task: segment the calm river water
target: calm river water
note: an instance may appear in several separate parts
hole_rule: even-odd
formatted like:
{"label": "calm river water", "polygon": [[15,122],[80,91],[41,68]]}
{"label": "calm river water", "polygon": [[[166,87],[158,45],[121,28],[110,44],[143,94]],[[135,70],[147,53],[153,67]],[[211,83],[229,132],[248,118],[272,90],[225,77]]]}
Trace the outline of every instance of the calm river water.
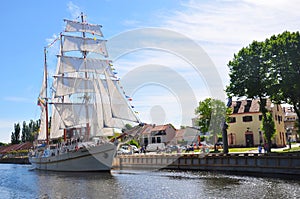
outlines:
{"label": "calm river water", "polygon": [[258,198],[262,199],[287,198],[300,198],[300,181],[294,181],[275,178],[267,178],[238,176],[204,172],[170,171],[147,171],[125,170],[115,170],[110,173],[75,173],[45,172],[32,170],[30,165],[0,164],[0,198],[73,198],[100,198],[141,199],[168,198],[172,199],[181,198],[185,199],[208,198],[249,198],[253,199]]}

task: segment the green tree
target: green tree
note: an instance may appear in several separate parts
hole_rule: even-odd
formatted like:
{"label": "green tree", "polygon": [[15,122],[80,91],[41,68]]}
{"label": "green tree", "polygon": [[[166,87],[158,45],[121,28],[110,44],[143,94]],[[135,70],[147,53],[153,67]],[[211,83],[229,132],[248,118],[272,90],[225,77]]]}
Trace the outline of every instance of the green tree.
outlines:
{"label": "green tree", "polygon": [[267,65],[268,61],[265,55],[265,42],[260,42],[254,41],[248,46],[243,48],[236,54],[234,56],[233,60],[229,61],[228,65],[230,72],[230,83],[226,90],[229,95],[242,96],[246,96],[250,98],[266,98],[269,94],[268,92],[271,85],[273,85],[273,80],[270,74],[271,70]]}
{"label": "green tree", "polygon": [[132,139],[127,143],[130,145],[134,145],[138,147],[139,147],[139,144],[137,140],[133,139]]}
{"label": "green tree", "polygon": [[236,56],[235,54],[233,60],[229,61],[228,65],[230,72],[230,83],[226,90],[227,94],[230,96],[246,96],[249,98],[259,98],[261,111],[264,117],[266,116],[266,98],[271,95],[270,90],[275,83],[272,75],[271,74],[272,70],[269,66],[269,58],[266,51],[266,44],[263,42],[253,41],[250,45],[240,50]]}
{"label": "green tree", "polygon": [[[245,96],[252,99],[258,98],[260,101],[260,110],[265,121],[270,121],[266,120],[268,111],[266,108],[266,98],[273,95],[274,91],[274,86],[276,83],[272,74],[273,70],[270,66],[270,54],[268,50],[269,46],[264,42],[253,41],[249,46],[243,48],[236,54],[234,56],[233,60],[229,61],[228,65],[230,72],[230,83],[226,90],[228,96]],[[265,132],[264,133],[266,137],[269,141],[268,145],[271,146],[271,138],[267,137],[270,135]]]}
{"label": "green tree", "polygon": [[40,120],[38,120],[35,122],[32,120],[31,119],[29,124],[28,127],[29,130],[27,131],[26,140],[26,141],[33,142],[35,137],[35,134],[36,136],[38,132],[40,127]]}
{"label": "green tree", "polygon": [[22,132],[21,140],[23,143],[27,141],[27,138],[29,134],[29,129],[25,121],[23,121]]}
{"label": "green tree", "polygon": [[263,118],[262,121],[262,129],[264,132],[265,139],[267,139],[268,146],[267,151],[270,152],[271,152],[271,140],[274,136],[276,132],[275,127],[275,125],[272,114],[269,112],[266,113],[266,118]]}
{"label": "green tree", "polygon": [[131,124],[125,124],[125,130],[129,130],[133,128]]}
{"label": "green tree", "polygon": [[0,146],[7,146],[8,144],[0,142]]}
{"label": "green tree", "polygon": [[[268,47],[268,56],[269,60],[268,65],[272,70],[273,79],[277,82],[273,87],[273,92],[271,97],[276,101],[280,102],[284,101],[289,104],[293,105],[295,111],[298,117],[298,126],[300,126],[300,80],[299,82],[300,74],[300,35],[298,31],[291,33],[286,31],[281,34],[277,35],[273,35],[271,38],[266,40],[266,43]],[[300,129],[297,130],[300,136]]]}
{"label": "green tree", "polygon": [[18,123],[16,124],[14,124],[14,132],[12,132],[11,139],[11,143],[14,144],[19,144],[20,142],[20,124]]}
{"label": "green tree", "polygon": [[220,136],[222,132],[222,126],[225,120],[227,114],[229,110],[226,106],[225,103],[217,99],[207,98],[203,101],[199,101],[199,106],[195,109],[195,113],[199,116],[198,117],[196,121],[196,125],[200,127],[200,131],[206,133],[204,132],[208,132],[213,135],[211,141],[215,144],[218,140],[218,135]]}

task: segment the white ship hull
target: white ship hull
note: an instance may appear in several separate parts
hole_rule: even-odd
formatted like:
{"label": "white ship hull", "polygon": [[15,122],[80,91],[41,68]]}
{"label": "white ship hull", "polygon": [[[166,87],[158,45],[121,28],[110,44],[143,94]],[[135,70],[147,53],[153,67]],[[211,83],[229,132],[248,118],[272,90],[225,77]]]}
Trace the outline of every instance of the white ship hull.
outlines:
{"label": "white ship hull", "polygon": [[106,143],[98,146],[91,147],[88,149],[80,149],[77,151],[73,151],[61,154],[55,156],[45,157],[29,157],[29,162],[33,165],[35,169],[41,170],[54,171],[68,171],[72,172],[91,171],[110,171],[112,167],[112,163],[116,152],[116,148],[117,148],[114,144],[110,143]]}

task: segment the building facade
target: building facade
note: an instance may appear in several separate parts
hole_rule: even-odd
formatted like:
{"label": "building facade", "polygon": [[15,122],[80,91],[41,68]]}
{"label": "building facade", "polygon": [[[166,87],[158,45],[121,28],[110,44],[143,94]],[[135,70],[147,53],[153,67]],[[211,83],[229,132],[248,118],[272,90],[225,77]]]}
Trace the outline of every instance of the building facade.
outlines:
{"label": "building facade", "polygon": [[142,146],[146,146],[149,144],[158,143],[173,144],[171,145],[176,144],[176,137],[175,139],[176,133],[176,129],[171,124],[161,125],[155,125],[147,124],[141,133],[141,135],[139,139],[139,144]]}
{"label": "building facade", "polygon": [[176,135],[177,144],[180,145],[191,145],[200,141],[198,141],[198,137],[201,134],[199,129],[195,127],[190,127],[188,126],[182,129],[177,130]]}
{"label": "building facade", "polygon": [[[233,112],[230,116],[229,126],[227,131],[228,139],[228,143],[229,147],[252,147],[265,144],[265,140],[262,129],[262,114],[260,110],[259,100],[241,100],[232,102],[232,107]],[[272,114],[275,125],[276,133],[272,141],[273,144],[279,147],[286,146],[286,135],[284,125],[284,114],[281,106],[273,104],[267,99],[267,108]]]}
{"label": "building facade", "polygon": [[298,129],[296,125],[295,125],[298,119],[298,117],[294,110],[292,106],[285,106],[284,108],[283,106],[284,118],[284,123],[286,131],[286,135],[288,140],[290,139],[291,143],[292,142],[300,141],[299,135],[297,133]]}

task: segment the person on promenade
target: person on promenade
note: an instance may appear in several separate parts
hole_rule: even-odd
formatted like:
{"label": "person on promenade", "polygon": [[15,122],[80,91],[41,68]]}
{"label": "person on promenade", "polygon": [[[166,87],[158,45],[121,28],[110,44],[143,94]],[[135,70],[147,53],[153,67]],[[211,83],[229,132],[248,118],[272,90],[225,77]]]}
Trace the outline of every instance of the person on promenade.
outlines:
{"label": "person on promenade", "polygon": [[262,146],[260,144],[258,147],[258,152],[261,153],[262,153]]}
{"label": "person on promenade", "polygon": [[264,145],[264,153],[267,153],[268,151],[268,144],[266,142]]}

